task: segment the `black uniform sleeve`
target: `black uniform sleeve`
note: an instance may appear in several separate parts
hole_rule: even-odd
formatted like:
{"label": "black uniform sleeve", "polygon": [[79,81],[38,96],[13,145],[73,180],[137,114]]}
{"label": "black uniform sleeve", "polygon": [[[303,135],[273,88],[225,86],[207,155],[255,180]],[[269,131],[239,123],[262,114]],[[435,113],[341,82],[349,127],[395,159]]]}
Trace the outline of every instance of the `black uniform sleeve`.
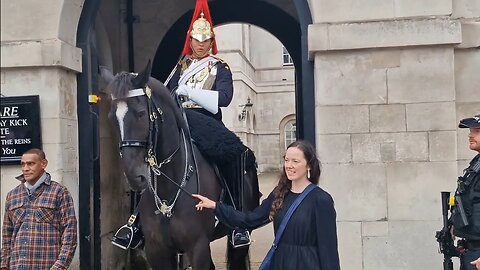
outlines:
{"label": "black uniform sleeve", "polygon": [[218,105],[220,107],[227,107],[230,103],[233,97],[233,83],[232,74],[226,63],[219,62],[216,66],[217,66],[217,74],[215,79],[215,83],[212,89],[219,92],[219,96]]}
{"label": "black uniform sleeve", "polygon": [[327,193],[323,191],[316,201],[316,210],[315,215],[317,227],[317,233],[318,253],[320,261],[319,264],[322,270],[340,270],[340,266],[338,252],[337,234],[336,225],[336,214],[332,197]]}
{"label": "black uniform sleeve", "polygon": [[252,230],[260,227],[269,223],[270,222],[269,217],[271,206],[273,202],[273,193],[271,193],[266,199],[262,201],[261,205],[251,211],[246,213],[236,210],[231,206],[222,203],[218,203],[215,210],[215,214],[219,220],[221,222],[231,228],[235,228],[237,227],[245,229]]}

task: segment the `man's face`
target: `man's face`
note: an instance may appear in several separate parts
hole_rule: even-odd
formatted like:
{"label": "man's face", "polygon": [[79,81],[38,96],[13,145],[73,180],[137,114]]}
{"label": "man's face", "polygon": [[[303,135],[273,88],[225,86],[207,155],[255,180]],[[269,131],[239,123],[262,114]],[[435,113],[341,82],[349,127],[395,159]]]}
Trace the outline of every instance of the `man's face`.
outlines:
{"label": "man's face", "polygon": [[469,139],[469,148],[480,153],[480,128],[470,128]]}
{"label": "man's face", "polygon": [[29,183],[33,185],[40,177],[44,172],[48,162],[47,161],[46,159],[42,159],[36,154],[23,154],[21,160],[22,172],[25,180]]}
{"label": "man's face", "polygon": [[193,53],[193,56],[197,58],[202,58],[208,55],[210,48],[211,50],[212,43],[212,39],[209,39],[202,42],[199,41],[194,38],[191,38],[191,45]]}

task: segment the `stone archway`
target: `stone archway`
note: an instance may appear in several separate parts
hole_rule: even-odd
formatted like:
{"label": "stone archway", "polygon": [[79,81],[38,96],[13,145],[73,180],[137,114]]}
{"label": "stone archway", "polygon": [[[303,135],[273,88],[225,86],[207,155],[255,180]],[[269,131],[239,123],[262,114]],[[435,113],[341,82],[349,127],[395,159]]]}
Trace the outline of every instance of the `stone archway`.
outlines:
{"label": "stone archway", "polygon": [[[147,54],[144,46],[125,46],[126,40],[147,43],[153,40],[136,39],[141,31],[150,26],[150,22],[140,19],[136,21],[137,15],[130,13],[112,1],[103,1],[85,0],[78,28],[76,42],[83,51],[82,57],[82,73],[77,76],[78,90],[77,96],[78,116],[78,125],[85,129],[79,130],[79,175],[80,179],[79,198],[80,204],[86,206],[79,209],[80,235],[80,260],[82,267],[91,268],[105,267],[100,258],[108,252],[100,247],[101,239],[100,208],[99,199],[101,188],[99,183],[102,169],[99,160],[91,157],[98,157],[97,146],[105,147],[100,142],[101,124],[90,111],[101,113],[101,106],[92,105],[87,102],[89,94],[99,94],[96,67],[102,59],[113,59],[112,63],[114,72],[133,67],[133,62],[141,63]],[[242,2],[222,1],[209,1],[215,21],[221,24],[231,22],[244,22],[260,26],[276,36],[287,48],[291,54],[295,64],[297,73],[297,119],[314,118],[313,102],[306,110],[304,104],[313,101],[313,77],[304,74],[313,74],[313,65],[307,60],[306,39],[306,30],[311,17],[307,1],[284,1],[262,0]],[[158,52],[165,51],[170,52],[154,62],[154,76],[161,78],[161,73],[168,73],[178,59],[173,49],[180,50],[183,45],[185,31],[191,19],[191,11],[179,16],[172,14],[165,10],[163,16],[171,16],[165,20],[154,22],[170,29],[157,49]],[[97,12],[109,12],[102,15],[112,49],[110,57],[99,56],[101,45],[95,32],[101,31],[95,24]],[[299,130],[313,142],[315,137],[314,120],[309,125],[297,124]],[[176,12],[193,8],[190,1],[178,1],[175,5]],[[148,8],[137,3],[133,8],[133,0],[124,0],[127,9],[131,8],[137,12],[142,8]],[[164,23],[172,19],[172,15],[179,17],[175,23]],[[167,1],[160,1],[150,5],[163,5]],[[61,32],[67,32],[67,22]],[[128,29],[135,29],[132,34]],[[65,14],[67,20],[68,13],[66,9]],[[302,125],[310,130],[302,129]],[[101,151],[100,156],[106,156]],[[135,51],[135,58],[131,61],[133,56]]]}

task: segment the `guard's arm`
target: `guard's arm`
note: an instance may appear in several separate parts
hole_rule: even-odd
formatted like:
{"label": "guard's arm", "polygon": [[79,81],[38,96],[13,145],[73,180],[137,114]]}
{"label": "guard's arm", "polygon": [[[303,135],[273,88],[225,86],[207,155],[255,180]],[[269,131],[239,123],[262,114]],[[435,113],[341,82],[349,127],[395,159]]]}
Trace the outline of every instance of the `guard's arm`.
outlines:
{"label": "guard's arm", "polygon": [[217,64],[217,74],[215,80],[214,90],[216,90],[219,94],[218,99],[218,103],[219,107],[227,107],[231,103],[233,96],[233,83],[232,74],[229,67],[226,63],[221,62]]}
{"label": "guard's arm", "polygon": [[192,88],[186,85],[182,85],[177,88],[176,93],[177,95],[184,96],[188,97],[188,99],[193,101],[211,113],[215,115],[218,111],[218,100],[219,94],[217,91],[201,89]]}

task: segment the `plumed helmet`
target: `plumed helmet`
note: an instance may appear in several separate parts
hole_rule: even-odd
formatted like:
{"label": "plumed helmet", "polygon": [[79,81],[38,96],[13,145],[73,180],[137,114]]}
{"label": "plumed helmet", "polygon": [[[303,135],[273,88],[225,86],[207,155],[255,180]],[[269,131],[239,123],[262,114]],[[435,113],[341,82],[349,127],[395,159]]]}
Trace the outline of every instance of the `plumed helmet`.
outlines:
{"label": "plumed helmet", "polygon": [[186,39],[182,53],[185,55],[193,54],[189,43],[190,38],[194,38],[199,41],[202,42],[209,39],[212,39],[212,54],[217,54],[217,48],[215,39],[215,35],[213,31],[213,25],[211,17],[207,0],[197,0],[191,23],[188,32],[187,31]]}
{"label": "plumed helmet", "polygon": [[211,28],[209,21],[208,21],[204,18],[204,14],[203,12],[200,14],[200,18],[199,18],[193,22],[192,30],[190,32],[190,36],[201,42],[214,37],[214,34]]}

